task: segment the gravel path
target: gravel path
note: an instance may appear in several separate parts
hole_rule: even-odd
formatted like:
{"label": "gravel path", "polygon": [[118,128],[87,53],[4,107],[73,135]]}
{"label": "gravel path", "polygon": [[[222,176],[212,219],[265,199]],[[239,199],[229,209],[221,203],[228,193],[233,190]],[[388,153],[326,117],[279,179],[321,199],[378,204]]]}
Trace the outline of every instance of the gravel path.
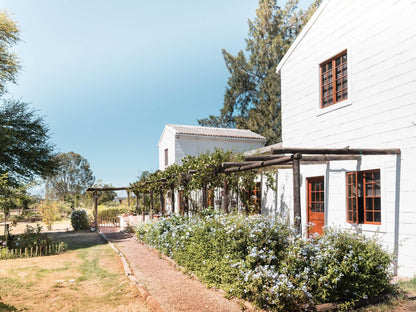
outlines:
{"label": "gravel path", "polygon": [[135,276],[142,284],[146,286],[151,295],[166,312],[195,312],[199,311],[214,312],[232,312],[242,311],[242,307],[234,300],[229,300],[223,297],[220,292],[211,289],[207,289],[204,284],[175,269],[167,260],[162,259],[143,245],[134,240],[131,234],[120,233],[118,228],[100,228],[105,235],[124,255],[130,264]]}

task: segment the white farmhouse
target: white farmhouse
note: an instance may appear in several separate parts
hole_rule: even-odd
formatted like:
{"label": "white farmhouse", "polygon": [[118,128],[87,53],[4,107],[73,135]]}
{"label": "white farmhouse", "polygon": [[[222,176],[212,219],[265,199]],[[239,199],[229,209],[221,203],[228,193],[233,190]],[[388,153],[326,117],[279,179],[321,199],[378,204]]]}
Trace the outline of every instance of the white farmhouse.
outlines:
{"label": "white farmhouse", "polygon": [[168,166],[175,163],[182,164],[182,158],[186,156],[197,156],[202,153],[213,152],[217,149],[221,149],[225,151],[232,151],[237,153],[259,148],[265,145],[266,141],[264,137],[249,130],[241,129],[217,128],[196,126],[167,124],[163,131],[158,144],[159,152],[159,169],[163,170]]}
{"label": "white farmhouse", "polygon": [[[336,226],[369,234],[378,233],[386,247],[396,254],[395,274],[406,276],[416,275],[416,21],[416,2],[403,0],[364,1],[360,0],[324,0],[321,5],[278,65],[277,71],[281,73],[282,107],[282,148],[313,148],[400,149],[400,154],[380,155],[362,155],[359,160],[329,161],[324,164],[300,165],[300,201],[303,230],[306,234],[308,221],[314,223],[313,231],[320,232],[323,226]],[[279,169],[276,211],[282,207],[293,217],[293,182],[292,170]]]}

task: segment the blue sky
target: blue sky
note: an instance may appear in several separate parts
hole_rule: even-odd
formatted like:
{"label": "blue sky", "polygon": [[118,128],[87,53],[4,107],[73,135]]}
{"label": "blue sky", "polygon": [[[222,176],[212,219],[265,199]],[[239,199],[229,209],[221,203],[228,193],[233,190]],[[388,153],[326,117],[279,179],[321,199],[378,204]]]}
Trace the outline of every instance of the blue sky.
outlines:
{"label": "blue sky", "polygon": [[[17,85],[9,85],[9,97],[31,103],[50,127],[53,142],[57,152],[73,151],[80,154],[88,160],[96,178],[117,186],[126,186],[136,180],[140,171],[155,171],[158,165],[157,142],[166,123],[197,125],[197,120],[219,112],[221,107],[227,79],[227,73],[221,53],[223,47],[234,54],[245,47],[244,39],[248,33],[247,20],[254,17],[258,0],[213,0],[209,1],[171,0],[148,1],[136,0],[0,0],[0,8],[5,9],[20,26],[22,41],[14,49],[21,59],[23,68],[19,76]],[[313,1],[303,0],[308,4]]]}

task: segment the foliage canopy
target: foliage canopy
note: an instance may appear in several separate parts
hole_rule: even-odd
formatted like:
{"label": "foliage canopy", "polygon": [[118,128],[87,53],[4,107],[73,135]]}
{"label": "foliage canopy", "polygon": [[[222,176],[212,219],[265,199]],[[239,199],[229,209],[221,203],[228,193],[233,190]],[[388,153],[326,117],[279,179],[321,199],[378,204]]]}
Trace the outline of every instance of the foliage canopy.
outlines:
{"label": "foliage canopy", "polygon": [[58,169],[56,174],[48,177],[46,183],[47,191],[50,197],[62,200],[72,201],[75,205],[75,202],[80,195],[84,193],[88,187],[92,186],[95,180],[87,159],[76,153],[72,152],[62,153],[56,155],[55,160],[58,164]]}
{"label": "foliage canopy", "polygon": [[241,49],[235,56],[223,49],[222,52],[229,75],[228,81],[224,97],[224,103],[219,116],[212,115],[207,118],[198,120],[199,125],[206,126],[249,129],[262,135],[267,138],[267,144],[278,143],[281,139],[281,113],[280,76],[276,71],[276,67],[292,43],[321,1],[317,0],[305,11],[297,9],[299,0],[288,0],[283,8],[277,4],[277,0],[260,0],[258,9],[256,11],[256,17],[248,22],[249,29],[246,41],[246,54]]}
{"label": "foliage canopy", "polygon": [[17,74],[20,68],[20,64],[18,58],[10,49],[20,40],[19,35],[19,29],[17,25],[8,15],[6,11],[1,11],[0,14],[0,95],[3,95],[6,91],[6,82],[15,82]]}
{"label": "foliage canopy", "polygon": [[3,174],[9,172],[8,180],[13,184],[19,184],[31,181],[39,176],[44,178],[53,173],[56,168],[56,164],[53,158],[53,150],[54,146],[49,142],[49,130],[41,117],[37,116],[36,112],[28,107],[28,104],[13,100],[4,100],[0,108],[0,173]]}

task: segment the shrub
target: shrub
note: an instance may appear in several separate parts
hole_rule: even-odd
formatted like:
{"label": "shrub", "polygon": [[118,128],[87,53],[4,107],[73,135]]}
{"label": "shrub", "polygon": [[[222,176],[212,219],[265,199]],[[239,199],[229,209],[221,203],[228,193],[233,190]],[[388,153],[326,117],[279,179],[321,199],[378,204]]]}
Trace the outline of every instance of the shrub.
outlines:
{"label": "shrub", "polygon": [[187,270],[193,272],[206,283],[223,289],[231,295],[253,301],[257,306],[270,311],[287,311],[304,310],[315,304],[329,302],[339,302],[341,308],[348,309],[352,308],[361,300],[391,291],[390,280],[390,266],[393,258],[381,248],[376,239],[370,239],[363,236],[340,230],[328,230],[326,235],[312,240],[298,236],[282,222],[272,220],[262,216],[225,215],[208,213],[202,216],[190,218],[174,216],[140,224],[135,229],[138,238],[171,257]]}
{"label": "shrub", "polygon": [[100,219],[109,219],[116,218],[116,217],[125,213],[130,213],[134,212],[133,208],[130,208],[126,206],[108,207],[109,206],[100,205],[97,210],[99,220]]}
{"label": "shrub", "polygon": [[73,228],[75,231],[80,230],[88,230],[89,228],[89,220],[87,214],[87,212],[83,209],[76,209],[78,210],[74,210],[71,214],[71,224]]}

